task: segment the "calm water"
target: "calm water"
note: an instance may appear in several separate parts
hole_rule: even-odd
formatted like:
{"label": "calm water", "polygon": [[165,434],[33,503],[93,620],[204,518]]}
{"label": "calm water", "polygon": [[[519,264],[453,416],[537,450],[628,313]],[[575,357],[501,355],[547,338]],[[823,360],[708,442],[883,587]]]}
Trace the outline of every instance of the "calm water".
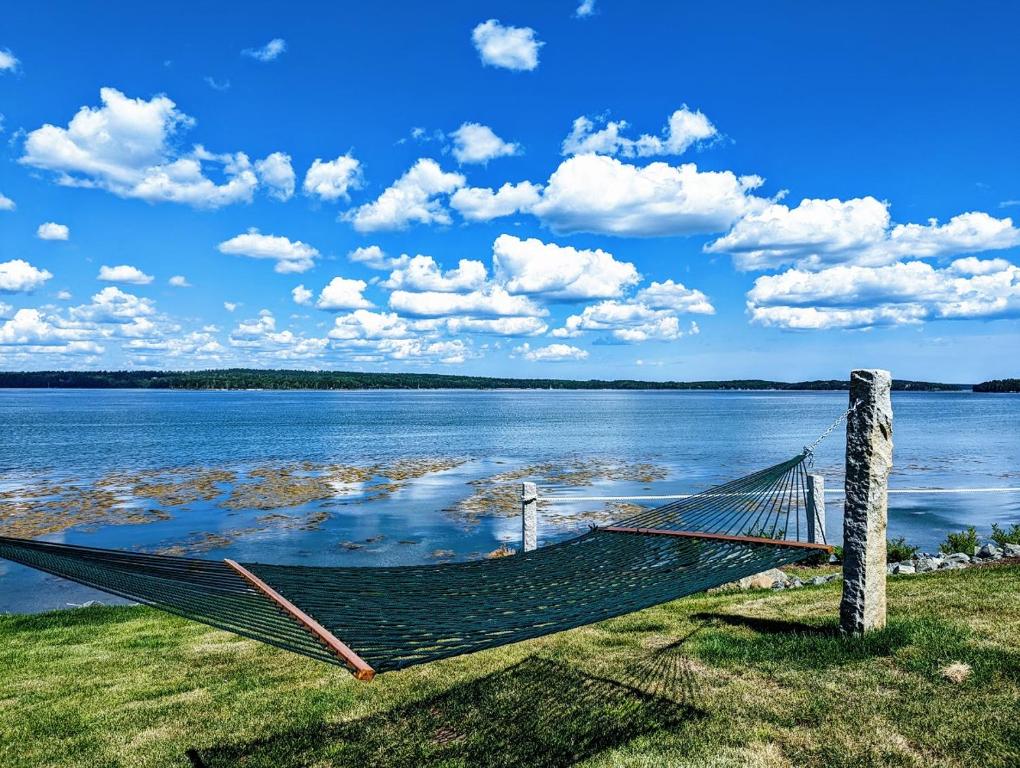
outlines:
{"label": "calm water", "polygon": [[[314,504],[326,520],[314,530],[247,528],[255,516],[206,502],[169,510],[171,518],[154,523],[73,527],[45,539],[152,551],[194,541],[197,534],[244,530],[227,544],[203,552],[200,556],[269,562],[366,565],[428,562],[437,550],[450,550],[454,559],[476,556],[519,538],[519,521],[501,518],[466,520],[442,511],[471,494],[470,481],[540,462],[582,457],[649,462],[666,467],[667,478],[653,483],[602,480],[573,491],[579,494],[686,493],[787,459],[812,440],[846,408],[845,393],[610,392],[532,391],[272,392],[0,391],[0,491],[53,481],[87,484],[113,472],[188,467],[251,468],[267,462],[317,462],[363,464],[400,458],[456,457],[467,460],[454,469],[410,481],[389,496],[372,500],[353,494]],[[894,394],[895,469],[891,487],[953,487],[1020,486],[1020,397],[950,393]],[[890,496],[890,533],[932,550],[950,529],[1020,521],[1020,494]],[[0,560],[0,611],[38,610],[105,596]],[[817,451],[816,468],[826,474],[829,489],[842,486],[842,434],[839,430]],[[576,533],[584,524],[547,520],[539,535],[544,543]],[[841,524],[841,499],[829,497],[827,526],[837,540]],[[546,516],[599,505],[556,505]],[[344,541],[372,542],[353,552],[339,545]]]}

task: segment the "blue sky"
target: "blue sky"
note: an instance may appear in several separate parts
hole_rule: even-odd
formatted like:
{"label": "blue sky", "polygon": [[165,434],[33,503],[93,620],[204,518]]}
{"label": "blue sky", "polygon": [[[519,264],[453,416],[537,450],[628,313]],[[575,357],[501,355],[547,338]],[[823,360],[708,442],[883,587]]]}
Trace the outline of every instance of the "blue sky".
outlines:
{"label": "blue sky", "polygon": [[851,367],[887,367],[897,376],[967,382],[1014,374],[1020,339],[1020,58],[1014,42],[1020,11],[1010,3],[788,4],[634,4],[597,0],[590,8],[576,2],[319,5],[246,4],[243,12],[184,3],[147,8],[69,3],[23,4],[7,9],[0,37],[0,363],[4,369],[275,367],[429,371],[489,375],[665,379],[842,377]]}

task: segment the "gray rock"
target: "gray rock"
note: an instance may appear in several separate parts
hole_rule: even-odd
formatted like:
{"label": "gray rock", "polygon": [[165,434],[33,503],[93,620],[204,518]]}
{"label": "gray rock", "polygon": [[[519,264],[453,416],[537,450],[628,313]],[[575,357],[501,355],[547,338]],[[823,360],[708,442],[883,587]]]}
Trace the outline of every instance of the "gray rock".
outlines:
{"label": "gray rock", "polygon": [[779,569],[773,568],[761,573],[740,579],[736,583],[737,587],[744,590],[751,589],[765,589],[774,588],[777,583],[785,583],[787,577],[785,573]]}
{"label": "gray rock", "polygon": [[948,559],[942,563],[940,570],[962,569],[967,567],[966,563],[956,560],[950,560]]}
{"label": "gray rock", "polygon": [[803,582],[798,578],[794,578],[788,585],[788,587],[793,588],[799,588],[803,586]]}
{"label": "gray rock", "polygon": [[977,557],[984,559],[1002,558],[1002,551],[995,545],[991,543],[985,543],[980,549],[977,554]]}
{"label": "gray rock", "polygon": [[944,560],[961,563],[967,563],[971,562],[971,557],[965,553],[961,552],[956,552],[958,553],[953,553],[946,556]]}
{"label": "gray rock", "polygon": [[1003,548],[1003,552],[1006,557],[1020,557],[1020,544],[1006,543]]}
{"label": "gray rock", "polygon": [[941,566],[944,561],[940,558],[922,557],[913,561],[914,567],[916,573],[923,573],[936,570]]}
{"label": "gray rock", "polygon": [[908,563],[898,563],[894,564],[892,573],[896,574],[915,574],[916,570],[914,566]]}

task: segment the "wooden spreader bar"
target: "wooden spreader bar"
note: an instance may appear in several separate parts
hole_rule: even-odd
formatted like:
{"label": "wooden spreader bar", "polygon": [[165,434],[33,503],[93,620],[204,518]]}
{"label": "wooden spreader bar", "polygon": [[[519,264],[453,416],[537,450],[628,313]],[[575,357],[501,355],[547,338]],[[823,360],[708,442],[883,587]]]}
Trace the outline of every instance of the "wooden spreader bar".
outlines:
{"label": "wooden spreader bar", "polygon": [[684,531],[661,529],[611,526],[597,528],[601,531],[620,533],[651,535],[659,535],[689,538],[727,541],[732,542],[763,544],[796,548],[813,549],[832,553],[833,549],[831,545],[757,537],[711,533],[695,531]]}
{"label": "wooden spreader bar", "polygon": [[314,619],[304,612],[251,572],[233,560],[225,559],[225,563],[275,603],[286,613],[292,617],[337,655],[352,672],[355,678],[362,681],[372,681],[376,671],[362,659],[350,648]]}

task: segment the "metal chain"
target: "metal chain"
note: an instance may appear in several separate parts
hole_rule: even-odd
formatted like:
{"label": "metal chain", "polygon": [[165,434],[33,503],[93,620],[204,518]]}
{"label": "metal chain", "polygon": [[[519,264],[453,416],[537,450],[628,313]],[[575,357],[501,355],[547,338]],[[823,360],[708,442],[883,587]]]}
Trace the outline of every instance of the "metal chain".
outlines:
{"label": "metal chain", "polygon": [[841,415],[809,445],[804,447],[804,454],[811,458],[816,447],[825,439],[844,421],[848,418],[850,414],[854,412],[859,405],[861,401],[859,400],[852,405]]}

